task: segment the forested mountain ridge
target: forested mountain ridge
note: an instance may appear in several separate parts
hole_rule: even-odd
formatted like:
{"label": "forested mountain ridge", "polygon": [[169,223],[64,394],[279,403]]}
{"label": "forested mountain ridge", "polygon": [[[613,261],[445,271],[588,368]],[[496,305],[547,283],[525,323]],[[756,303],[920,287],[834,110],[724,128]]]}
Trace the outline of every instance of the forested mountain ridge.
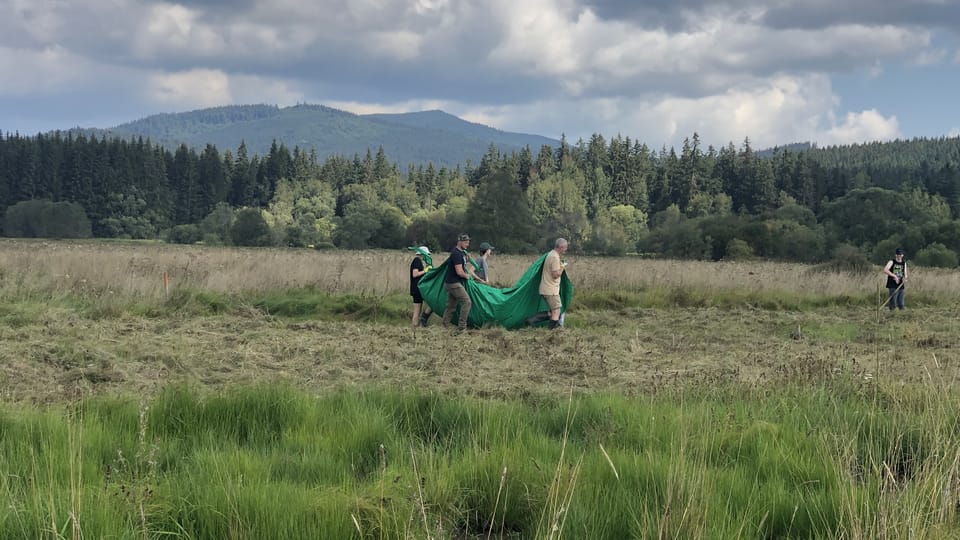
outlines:
{"label": "forested mountain ridge", "polygon": [[307,151],[313,150],[322,159],[335,155],[351,156],[382,147],[392,159],[404,165],[433,163],[450,167],[478,161],[491,144],[505,151],[518,150],[527,145],[538,149],[542,144],[556,145],[559,141],[542,136],[507,132],[467,121],[441,111],[429,111],[412,113],[359,115],[320,105],[303,104],[284,108],[270,105],[242,105],[218,107],[180,113],[158,114],[107,129],[77,129],[70,132],[94,137],[121,138],[142,137],[172,150],[183,144],[200,151],[209,143],[220,148],[236,148],[242,141],[251,153],[266,154],[274,141],[291,148],[298,147]]}

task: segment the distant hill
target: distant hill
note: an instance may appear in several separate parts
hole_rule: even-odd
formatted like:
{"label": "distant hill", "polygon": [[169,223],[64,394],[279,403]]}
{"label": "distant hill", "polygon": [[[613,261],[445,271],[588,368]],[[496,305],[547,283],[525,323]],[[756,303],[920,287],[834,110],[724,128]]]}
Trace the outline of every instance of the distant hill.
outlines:
{"label": "distant hill", "polygon": [[359,115],[320,105],[298,105],[284,108],[268,105],[238,105],[204,109],[187,112],[155,115],[107,129],[76,129],[71,131],[87,135],[128,138],[142,136],[171,149],[183,143],[200,150],[208,143],[213,144],[222,152],[228,150],[235,151],[241,141],[245,141],[249,152],[265,155],[274,140],[291,148],[314,149],[321,159],[337,154],[351,157],[355,154],[364,155],[368,148],[375,152],[381,145],[390,160],[404,166],[410,163],[453,166],[471,161],[477,164],[492,142],[503,153],[529,146],[535,154],[543,144],[557,146],[559,141],[541,136],[507,132],[463,120],[442,111],[428,111],[411,113]]}
{"label": "distant hill", "polygon": [[782,152],[787,151],[795,153],[816,149],[817,147],[816,143],[806,142],[799,142],[797,143],[793,143],[778,145],[772,148],[769,148],[757,151],[756,154],[760,157],[768,158],[773,157],[774,153],[778,150]]}

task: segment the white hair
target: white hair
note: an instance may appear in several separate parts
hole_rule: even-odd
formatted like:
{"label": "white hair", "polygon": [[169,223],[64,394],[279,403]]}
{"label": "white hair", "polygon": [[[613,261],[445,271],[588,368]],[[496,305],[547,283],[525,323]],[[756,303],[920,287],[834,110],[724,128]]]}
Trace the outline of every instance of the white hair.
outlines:
{"label": "white hair", "polygon": [[562,246],[568,244],[567,240],[563,238],[558,238],[555,242],[555,248],[561,247]]}

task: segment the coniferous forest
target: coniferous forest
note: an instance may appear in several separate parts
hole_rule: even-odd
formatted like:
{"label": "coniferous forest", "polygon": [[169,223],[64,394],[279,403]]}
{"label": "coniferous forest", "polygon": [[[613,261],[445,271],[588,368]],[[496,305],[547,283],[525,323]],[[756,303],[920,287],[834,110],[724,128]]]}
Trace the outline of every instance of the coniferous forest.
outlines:
{"label": "coniferous forest", "polygon": [[2,225],[4,236],[133,238],[223,245],[364,248],[399,248],[415,242],[446,250],[460,230],[496,245],[501,252],[526,253],[544,250],[557,235],[570,239],[573,251],[610,255],[636,252],[653,256],[714,260],[764,259],[809,262],[835,261],[852,266],[885,260],[896,246],[903,246],[918,265],[956,267],[960,244],[960,138],[923,139],[822,148],[778,149],[758,153],[748,140],[718,148],[704,147],[695,133],[678,148],[654,148],[620,135],[608,140],[598,133],[587,140],[501,154],[493,145],[479,161],[454,168],[396,164],[380,149],[361,155],[320,158],[313,152],[274,143],[266,155],[251,154],[242,142],[237,149],[220,149],[208,144],[201,152],[183,145],[172,151],[143,139],[110,139],[52,132],[33,136],[0,133],[0,205],[6,209]]}

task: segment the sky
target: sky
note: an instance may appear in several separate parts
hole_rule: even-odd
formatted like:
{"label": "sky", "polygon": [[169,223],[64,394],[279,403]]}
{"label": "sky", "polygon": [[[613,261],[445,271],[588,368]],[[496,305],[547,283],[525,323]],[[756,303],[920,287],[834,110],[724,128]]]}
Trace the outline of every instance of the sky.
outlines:
{"label": "sky", "polygon": [[901,138],[960,136],[960,0],[182,0],[0,0],[0,131],[27,134],[73,127],[110,127],[154,114],[233,104],[321,104],[358,113],[440,110],[500,129],[575,140],[599,133],[608,139],[619,134],[655,147],[677,146],[697,132],[705,145],[741,144],[747,137],[756,149],[809,140],[822,146]]}

